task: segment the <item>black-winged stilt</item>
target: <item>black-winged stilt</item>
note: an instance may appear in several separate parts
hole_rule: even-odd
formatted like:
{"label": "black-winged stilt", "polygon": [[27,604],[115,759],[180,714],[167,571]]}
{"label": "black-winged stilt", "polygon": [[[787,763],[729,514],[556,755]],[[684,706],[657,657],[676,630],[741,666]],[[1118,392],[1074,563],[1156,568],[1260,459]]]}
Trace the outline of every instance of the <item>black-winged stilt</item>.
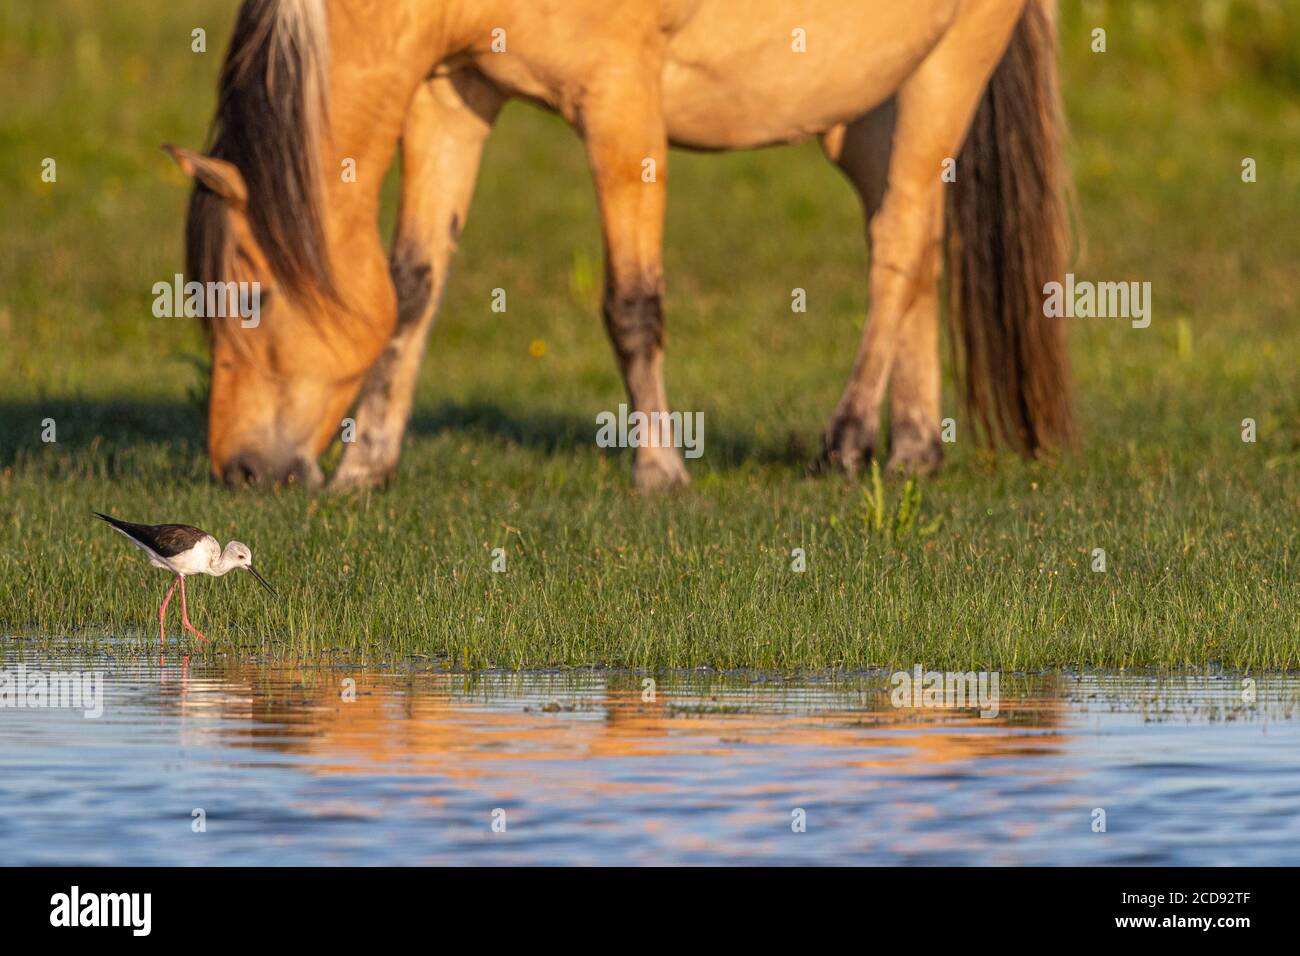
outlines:
{"label": "black-winged stilt", "polygon": [[215,537],[195,527],[178,524],[147,525],[128,522],[94,511],[96,516],[107,522],[144,551],[154,566],[175,572],[176,578],[163,601],[159,613],[160,641],[165,644],[164,620],[167,606],[178,583],[180,587],[183,626],[203,641],[205,636],[188,621],[184,583],[185,575],[204,574],[219,577],[236,568],[247,569],[273,596],[276,592],[253,566],[250,548],[239,541],[231,541],[222,549]]}

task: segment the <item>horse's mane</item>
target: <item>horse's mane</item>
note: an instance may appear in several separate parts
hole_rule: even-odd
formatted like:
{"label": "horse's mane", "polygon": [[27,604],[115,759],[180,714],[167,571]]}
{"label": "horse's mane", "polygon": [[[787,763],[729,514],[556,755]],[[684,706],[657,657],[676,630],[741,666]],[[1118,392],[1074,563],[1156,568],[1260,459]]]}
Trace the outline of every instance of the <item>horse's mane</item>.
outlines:
{"label": "horse's mane", "polygon": [[[320,140],[328,124],[326,97],[329,46],[324,0],[243,0],[221,73],[217,111],[211,128],[209,154],[237,165],[245,180],[248,193],[247,215],[253,233],[280,285],[296,296],[336,298],[325,241],[321,199]],[[222,279],[231,250],[228,213],[222,199],[197,182],[190,198],[186,240],[188,278],[204,282]]]}

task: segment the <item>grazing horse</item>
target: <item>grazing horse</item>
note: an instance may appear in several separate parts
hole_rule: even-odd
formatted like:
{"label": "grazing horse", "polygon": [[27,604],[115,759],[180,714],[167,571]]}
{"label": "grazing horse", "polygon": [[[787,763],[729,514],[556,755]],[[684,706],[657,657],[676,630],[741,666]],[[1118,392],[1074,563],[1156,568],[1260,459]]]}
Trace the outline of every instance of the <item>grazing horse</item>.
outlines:
{"label": "grazing horse", "polygon": [[[1072,432],[1063,326],[1043,314],[1041,289],[1061,273],[1065,240],[1053,0],[567,0],[244,0],[220,77],[219,100],[208,154],[168,148],[195,183],[186,222],[187,267],[192,281],[260,283],[262,319],[256,326],[208,320],[212,354],[209,443],[213,473],[229,483],[323,480],[317,461],[355,402],[356,433],[331,481],[340,488],[383,482],[396,466],[427,337],[469,207],[483,146],[506,99],[518,96],[560,113],[583,139],[598,196],[605,265],[603,316],[633,411],[668,412],[663,377],[662,243],[669,145],[699,150],[744,149],[817,137],[859,194],[868,223],[870,312],[851,375],[824,433],[820,465],[854,473],[877,452],[882,406],[890,394],[890,467],[928,473],[940,464],[939,282],[945,261],[953,347],[971,417],[983,433],[1028,453],[1068,441]],[[648,490],[688,481],[680,451],[646,437],[633,454],[634,484]],[[398,223],[387,258],[378,228],[380,182],[400,143],[402,175]]]}

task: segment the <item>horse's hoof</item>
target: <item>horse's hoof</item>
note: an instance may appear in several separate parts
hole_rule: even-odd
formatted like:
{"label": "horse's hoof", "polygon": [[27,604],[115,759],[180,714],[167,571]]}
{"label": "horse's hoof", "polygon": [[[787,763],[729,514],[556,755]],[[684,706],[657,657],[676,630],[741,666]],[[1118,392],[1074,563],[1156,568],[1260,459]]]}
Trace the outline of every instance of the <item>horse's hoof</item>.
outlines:
{"label": "horse's hoof", "polygon": [[394,469],[367,469],[352,467],[347,467],[345,462],[331,477],[326,490],[333,492],[352,492],[376,489],[382,487],[391,479]]}
{"label": "horse's hoof", "polygon": [[926,477],[935,473],[939,468],[943,459],[942,444],[937,437],[923,438],[903,438],[894,442],[886,469],[890,473],[911,475]]}
{"label": "horse's hoof", "polygon": [[634,486],[638,492],[653,493],[689,485],[689,476],[681,457],[674,455],[636,460],[633,467]]}
{"label": "horse's hoof", "polygon": [[856,477],[873,457],[876,436],[874,430],[858,417],[847,415],[837,415],[829,425],[824,436],[822,451],[812,467],[812,473],[819,474],[838,472],[850,477]]}

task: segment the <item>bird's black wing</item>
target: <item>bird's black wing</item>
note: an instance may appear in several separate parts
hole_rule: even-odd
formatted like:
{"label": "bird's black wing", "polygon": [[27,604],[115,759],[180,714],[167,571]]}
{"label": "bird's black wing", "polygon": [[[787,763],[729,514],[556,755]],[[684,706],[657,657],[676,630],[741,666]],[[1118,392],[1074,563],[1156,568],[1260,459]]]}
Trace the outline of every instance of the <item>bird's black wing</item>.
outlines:
{"label": "bird's black wing", "polygon": [[206,536],[206,532],[192,526],[177,524],[147,525],[128,522],[94,511],[94,514],[125,534],[144,545],[161,557],[172,557],[190,549],[200,540]]}

